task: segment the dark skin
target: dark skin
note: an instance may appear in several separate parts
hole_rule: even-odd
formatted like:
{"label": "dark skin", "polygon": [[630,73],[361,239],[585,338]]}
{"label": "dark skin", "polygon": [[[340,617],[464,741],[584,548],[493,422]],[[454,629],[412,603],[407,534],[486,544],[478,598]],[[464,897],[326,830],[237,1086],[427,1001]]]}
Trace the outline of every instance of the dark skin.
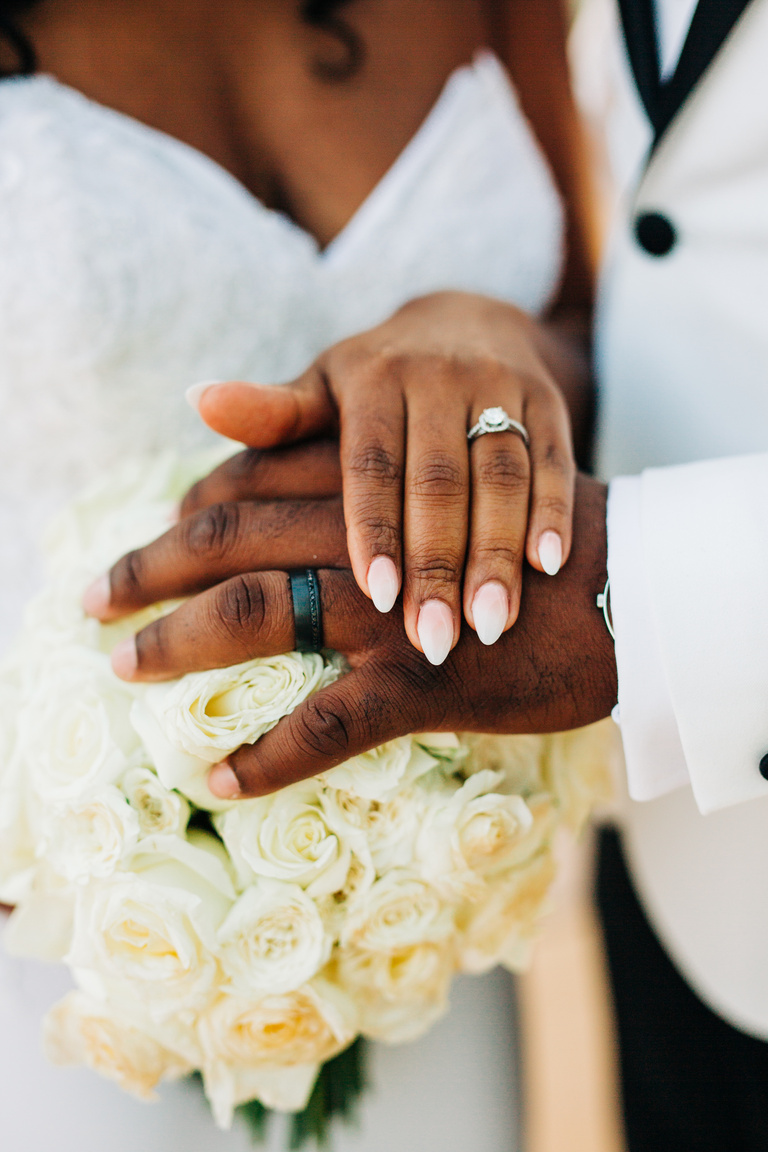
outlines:
{"label": "dark skin", "polygon": [[[22,22],[37,50],[40,68],[95,100],[191,144],[225,168],[266,205],[286,213],[324,245],[340,232],[423,122],[451,72],[490,45],[507,65],[566,201],[569,257],[560,295],[547,322],[536,324],[512,307],[467,299],[462,322],[451,329],[476,333],[461,347],[446,343],[438,332],[456,301],[423,303],[439,336],[385,361],[384,382],[396,364],[408,375],[430,356],[433,382],[444,399],[454,394],[457,377],[496,381],[546,398],[561,430],[538,450],[562,490],[552,507],[561,518],[565,558],[574,472],[556,384],[565,392],[578,444],[587,429],[586,367],[568,334],[586,330],[591,291],[589,227],[576,119],[568,95],[561,0],[352,0],[343,13],[366,46],[365,66],[349,80],[329,84],[316,65],[338,62],[339,42],[301,22],[298,3],[281,0],[42,0]],[[574,552],[557,578],[543,577],[536,547],[530,548],[525,595],[517,625],[489,649],[458,627],[464,559],[469,544],[467,465],[453,493],[452,552],[445,566],[444,543],[409,567],[408,504],[413,491],[403,490],[407,529],[395,524],[395,555],[404,554],[407,634],[399,612],[381,617],[357,589],[350,573],[341,505],[327,493],[338,491],[339,465],[327,447],[325,472],[304,462],[305,495],[326,495],[322,508],[298,507],[283,499],[272,511],[247,503],[227,538],[239,558],[231,571],[204,548],[196,554],[209,565],[204,572],[185,570],[176,544],[169,550],[172,571],[157,570],[146,588],[141,586],[142,560],[133,559],[135,603],[177,594],[180,578],[188,591],[228,581],[192,601],[162,627],[168,631],[140,635],[133,675],[161,676],[243,658],[243,634],[232,635],[231,611],[259,603],[265,611],[249,618],[248,653],[285,650],[294,642],[284,574],[255,569],[318,561],[321,546],[334,552],[322,561],[343,567],[323,574],[327,642],[350,654],[355,674],[285,722],[253,749],[242,750],[233,759],[244,788],[264,792],[406,730],[446,728],[517,731],[560,729],[604,716],[615,698],[615,668],[610,644],[593,601],[605,569],[604,492],[584,480],[576,488]],[[512,493],[521,512],[512,526],[514,537],[484,551],[509,560],[507,629],[518,612],[532,471],[512,433],[486,438],[487,474],[502,503]],[[455,649],[438,674],[418,653],[412,618],[424,595],[444,600],[453,614]],[[118,574],[98,613],[106,617],[128,608]],[[344,406],[301,429],[304,435],[347,426]],[[477,408],[499,400],[480,393],[460,396],[458,428]],[[212,525],[192,519],[176,531],[199,544]],[[249,487],[249,456],[235,478],[238,496],[266,495]],[[425,429],[422,455],[443,451],[440,428]],[[245,417],[225,396],[218,417],[236,423]],[[209,483],[227,500],[229,477],[219,475]],[[324,538],[312,540],[301,526],[324,523]],[[302,447],[283,457],[295,478]],[[290,429],[276,428],[271,444],[290,438]],[[374,412],[380,372],[366,401]],[[436,507],[447,493],[435,490]],[[463,606],[472,625],[472,603]]]}
{"label": "dark skin", "polygon": [[[591,298],[590,231],[578,126],[567,86],[563,0],[353,0],[340,13],[365,46],[362,66],[351,76],[329,82],[326,67],[344,60],[344,47],[333,35],[302,22],[297,0],[42,0],[22,20],[44,70],[90,97],[190,144],[226,169],[267,206],[284,211],[324,246],[338,235],[418,130],[452,72],[485,46],[494,49],[507,66],[560,187],[566,209],[568,260],[560,292],[547,323],[532,327],[529,317],[506,305],[487,321],[489,338],[469,336],[479,304],[467,304],[460,324],[443,309],[422,305],[423,347],[405,337],[402,324],[395,338],[318,364],[311,386],[322,393],[300,422],[282,412],[288,392],[257,396],[259,437],[244,424],[244,402],[233,425],[233,389],[205,393],[200,412],[218,430],[262,448],[295,436],[341,433],[348,544],[355,578],[366,595],[374,595],[370,564],[378,559],[385,587],[376,601],[384,612],[402,586],[406,628],[412,643],[438,661],[458,639],[462,616],[477,629],[478,593],[485,593],[485,643],[514,624],[519,608],[524,557],[537,570],[554,570],[569,557],[574,473],[572,435],[582,456],[588,433],[590,398],[586,358],[581,354]],[[467,448],[465,434],[483,409],[500,404],[530,429],[531,452],[510,432]],[[423,644],[425,605],[436,612],[440,654]]]}
{"label": "dark skin", "polygon": [[121,560],[111,572],[113,618],[159,600],[193,594],[184,605],[116,650],[113,659],[117,672],[129,680],[158,680],[289,650],[294,644],[292,607],[286,574],[273,569],[311,564],[319,568],[326,644],[346,654],[354,671],[304,704],[252,747],[244,746],[212,771],[211,786],[220,796],[260,795],[319,772],[384,741],[415,730],[468,730],[509,733],[555,731],[581,726],[607,716],[616,701],[617,683],[613,646],[594,598],[606,580],[605,486],[580,475],[576,484],[574,548],[568,565],[553,579],[529,569],[518,624],[489,649],[467,629],[441,669],[432,668],[408,642],[399,612],[381,617],[358,589],[348,569],[341,502],[332,495],[321,501],[286,499],[287,493],[310,486],[313,473],[330,491],[338,474],[333,443],[305,446],[302,455],[244,453],[197,486],[188,497],[180,523],[153,544]]}

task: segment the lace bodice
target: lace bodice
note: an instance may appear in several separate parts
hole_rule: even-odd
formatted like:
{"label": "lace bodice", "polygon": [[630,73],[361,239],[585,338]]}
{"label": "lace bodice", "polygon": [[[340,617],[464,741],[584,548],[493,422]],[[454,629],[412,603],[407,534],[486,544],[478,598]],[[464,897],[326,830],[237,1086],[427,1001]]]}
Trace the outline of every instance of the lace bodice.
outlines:
{"label": "lace bodice", "polygon": [[49,77],[37,76],[0,82],[0,548],[1,581],[0,634],[7,631],[35,580],[35,545],[45,518],[81,484],[125,455],[199,443],[207,435],[183,399],[184,387],[197,380],[236,377],[275,382],[292,377],[329,343],[377,323],[410,297],[441,288],[476,289],[538,312],[554,292],[561,263],[562,212],[551,178],[500,64],[488,53],[454,73],[419,131],[340,235],[325,250],[283,215],[267,209],[217,163],[173,138],[91,101]]}

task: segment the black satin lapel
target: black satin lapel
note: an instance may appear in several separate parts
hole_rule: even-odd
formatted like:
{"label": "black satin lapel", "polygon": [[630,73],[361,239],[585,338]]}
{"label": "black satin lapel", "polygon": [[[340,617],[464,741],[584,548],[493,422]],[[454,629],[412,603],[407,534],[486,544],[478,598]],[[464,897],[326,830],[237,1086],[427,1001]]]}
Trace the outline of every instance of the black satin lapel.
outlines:
{"label": "black satin lapel", "polygon": [[657,41],[654,12],[652,0],[618,0],[626,47],[637,88],[649,119],[656,134],[659,117],[660,84]]}
{"label": "black satin lapel", "polygon": [[674,74],[661,86],[658,119],[654,124],[657,144],[717,54],[751,0],[699,0]]}
{"label": "black satin lapel", "polygon": [[639,93],[654,131],[653,151],[722,46],[751,0],[699,0],[674,74],[665,83],[660,81],[654,6],[653,0],[618,0],[627,51]]}

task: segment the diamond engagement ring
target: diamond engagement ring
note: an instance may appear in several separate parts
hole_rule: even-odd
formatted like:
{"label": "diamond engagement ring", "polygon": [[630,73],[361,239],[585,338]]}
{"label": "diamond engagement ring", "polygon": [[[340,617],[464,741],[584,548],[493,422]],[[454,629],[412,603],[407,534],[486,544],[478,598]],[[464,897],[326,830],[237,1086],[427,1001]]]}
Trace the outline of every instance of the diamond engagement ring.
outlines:
{"label": "diamond engagement ring", "polygon": [[522,439],[527,448],[530,442],[529,434],[524,425],[510,417],[502,407],[492,407],[483,410],[477,422],[469,431],[467,435],[468,440],[471,441],[485,434],[510,431],[517,433]]}

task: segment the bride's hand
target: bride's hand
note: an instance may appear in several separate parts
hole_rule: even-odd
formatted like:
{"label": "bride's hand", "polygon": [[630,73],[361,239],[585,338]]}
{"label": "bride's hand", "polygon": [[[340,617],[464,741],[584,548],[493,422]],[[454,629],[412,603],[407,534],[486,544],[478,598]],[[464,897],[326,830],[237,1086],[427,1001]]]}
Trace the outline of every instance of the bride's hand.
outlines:
{"label": "bride's hand", "polygon": [[[211,428],[258,449],[339,433],[344,506],[350,562],[358,585],[382,612],[391,610],[402,584],[406,634],[434,665],[441,663],[459,639],[462,602],[465,617],[485,644],[491,644],[516,621],[520,607],[523,558],[539,571],[555,574],[569,556],[575,470],[568,413],[564,400],[537,348],[535,321],[510,305],[461,293],[443,293],[410,302],[380,327],[331,347],[298,380],[276,387],[230,382],[193,388],[191,398]],[[264,470],[271,462],[250,457],[224,468],[186,504],[198,508],[201,501],[264,496]],[[469,444],[467,434],[485,408],[500,407],[529,430],[530,445],[514,432],[486,434]],[[311,467],[297,473],[292,495],[326,495],[338,484],[338,470],[327,447],[313,487]],[[257,464],[259,492],[248,490],[248,472]]]}

